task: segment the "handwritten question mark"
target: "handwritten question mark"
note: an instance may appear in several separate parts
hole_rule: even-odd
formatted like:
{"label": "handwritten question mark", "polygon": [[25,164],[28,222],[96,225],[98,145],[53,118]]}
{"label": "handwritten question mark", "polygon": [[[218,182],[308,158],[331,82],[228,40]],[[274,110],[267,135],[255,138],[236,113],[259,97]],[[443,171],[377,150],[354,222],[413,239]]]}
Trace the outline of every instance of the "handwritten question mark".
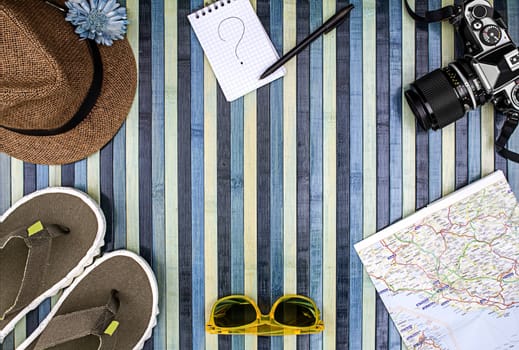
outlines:
{"label": "handwritten question mark", "polygon": [[222,35],[221,31],[221,27],[224,22],[231,20],[237,20],[241,23],[242,29],[241,35],[235,46],[235,55],[236,57],[240,62],[242,65],[243,63],[239,57],[237,52],[239,44],[243,38],[245,30],[245,26],[243,20],[238,17],[236,17],[232,16],[234,17],[229,17],[221,21],[218,27],[218,34],[221,40],[223,41],[227,41]]}

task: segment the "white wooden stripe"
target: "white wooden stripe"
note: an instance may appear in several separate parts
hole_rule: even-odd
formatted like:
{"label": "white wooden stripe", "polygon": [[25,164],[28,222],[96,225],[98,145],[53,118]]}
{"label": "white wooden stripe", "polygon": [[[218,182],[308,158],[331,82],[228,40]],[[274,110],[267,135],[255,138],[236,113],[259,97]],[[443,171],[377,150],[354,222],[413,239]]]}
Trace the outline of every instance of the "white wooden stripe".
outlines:
{"label": "white wooden stripe", "polygon": [[[415,137],[416,131],[416,124],[415,117],[405,100],[403,93],[402,95],[402,102],[403,106],[402,111],[402,133],[403,171],[402,175],[403,179],[403,215],[406,216],[415,211],[416,203],[416,191],[415,187],[416,179],[416,154],[415,156],[416,141]],[[402,83],[404,87],[411,83],[415,80],[415,21],[403,10],[402,26],[403,28],[402,40],[403,44],[402,51],[402,57],[404,58],[402,62]],[[414,9],[414,0],[408,1]]]}
{"label": "white wooden stripe", "polygon": [[[452,124],[442,129],[442,195],[446,195],[454,191],[455,187],[455,125]],[[454,27],[448,22],[442,22],[442,66],[445,67],[454,60]],[[442,0],[442,6],[452,5],[452,1],[447,0]]]}
{"label": "white wooden stripe", "polygon": [[100,180],[100,154],[101,153],[97,152],[88,157],[87,162],[87,193],[99,204],[101,199]]}
{"label": "white wooden stripe", "polygon": [[[17,159],[11,158],[11,205],[23,197],[24,179],[23,162]],[[26,319],[24,316],[18,323],[15,328],[14,333],[14,339],[15,347],[18,347],[26,338]]]}
{"label": "white wooden stripe", "polygon": [[[363,237],[365,238],[376,232],[376,202],[377,186],[376,123],[376,66],[376,0],[363,0],[363,7]],[[364,270],[363,275],[363,317],[362,346],[364,350],[375,349],[376,325],[376,296],[374,287],[368,274]]]}
{"label": "white wooden stripe", "polygon": [[[283,95],[283,195],[284,212],[283,210],[284,224],[284,251],[283,255],[284,263],[284,294],[296,293],[297,283],[297,246],[295,243],[297,240],[297,171],[297,107],[297,58],[294,58],[285,65],[287,72],[284,78]],[[297,13],[295,0],[284,1],[283,26],[283,47],[285,53],[296,45],[296,21]],[[296,349],[296,344],[295,337],[284,337],[284,350]]]}
{"label": "white wooden stripe", "polygon": [[[335,349],[336,337],[336,166],[337,153],[336,148],[336,40],[337,37],[335,29],[323,37],[323,163],[323,302],[323,317],[326,329],[323,335],[323,349]],[[336,10],[335,0],[325,0],[323,4],[323,22],[335,14]]]}
{"label": "white wooden stripe", "polygon": [[[204,203],[204,214],[205,230],[204,234],[205,274],[205,313],[207,322],[212,306],[218,295],[218,252],[217,248],[218,244],[217,235],[218,220],[217,213],[217,114],[216,79],[205,56],[204,63]],[[207,334],[205,346],[207,350],[218,348],[218,335]]]}
{"label": "white wooden stripe", "polygon": [[[138,176],[139,163],[138,159],[139,153],[139,119],[138,102],[139,94],[137,89],[134,101],[126,121],[126,177],[127,189],[126,194],[127,198],[126,202],[127,220],[127,248],[135,252],[139,253],[139,174]],[[133,50],[138,68],[139,52],[139,25],[129,25],[128,30],[127,37]],[[127,0],[127,6],[128,18],[131,23],[139,24],[139,0]]]}
{"label": "white wooden stripe", "polygon": [[166,304],[162,312],[166,312],[166,323],[167,337],[166,341],[167,349],[179,349],[179,300],[178,241],[178,184],[177,123],[177,94],[178,90],[177,83],[178,74],[177,69],[178,44],[177,31],[177,1],[166,1],[164,5],[165,15],[165,26],[164,30],[165,40],[164,44],[165,56],[165,170],[165,236],[167,262],[166,275]]}

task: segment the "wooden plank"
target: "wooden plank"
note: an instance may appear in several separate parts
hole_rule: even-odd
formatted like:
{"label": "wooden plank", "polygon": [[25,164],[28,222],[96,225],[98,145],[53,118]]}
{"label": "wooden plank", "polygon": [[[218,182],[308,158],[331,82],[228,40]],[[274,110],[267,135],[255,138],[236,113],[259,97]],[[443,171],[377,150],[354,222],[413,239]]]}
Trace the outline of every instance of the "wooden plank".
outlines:
{"label": "wooden plank", "polygon": [[[296,294],[297,282],[297,245],[293,243],[297,241],[297,128],[297,94],[297,58],[294,58],[284,65],[287,71],[284,78],[283,95],[283,248],[283,276],[284,294]],[[296,44],[296,0],[284,1],[283,18],[283,47],[285,53]],[[295,349],[297,345],[295,337],[284,337],[283,342],[285,350]]]}
{"label": "wooden plank", "polygon": [[[126,121],[126,169],[131,169],[131,171],[126,171],[126,213],[127,221],[126,226],[127,230],[126,237],[126,243],[127,249],[135,252],[139,252],[139,181],[138,170],[139,166],[138,161],[139,143],[139,139],[138,135],[139,131],[139,110],[138,106],[139,96],[139,89],[137,89],[134,101]],[[128,29],[127,37],[133,50],[137,65],[139,67],[139,25],[130,25]],[[127,0],[127,6],[128,20],[135,24],[139,23],[139,0]]]}
{"label": "wooden plank", "polygon": [[[322,311],[323,305],[323,291],[322,287],[323,269],[322,259],[323,251],[323,138],[323,39],[319,38],[310,45],[310,65],[309,69],[310,89],[309,114],[310,128],[309,132],[310,152],[309,178],[310,186],[310,217],[309,221],[310,239],[309,253],[310,257],[310,267],[309,295]],[[309,11],[309,32],[313,31],[321,25],[323,20],[322,9],[322,1],[311,1]],[[322,349],[323,339],[323,334],[310,335],[310,349]],[[340,42],[338,36],[336,42]],[[344,336],[343,330],[340,336]],[[341,27],[347,28],[347,25]]]}
{"label": "wooden plank", "polygon": [[[23,162],[15,158],[11,158],[11,171],[10,175],[11,183],[11,206],[16,202],[23,197],[24,193],[23,192],[24,187],[23,174]],[[26,316],[19,321],[15,327],[14,332],[14,344],[17,348],[26,338]]]}
{"label": "wooden plank", "polygon": [[[212,71],[206,57],[204,63],[204,171],[204,220],[205,224],[204,235],[204,247],[205,275],[204,279],[205,297],[205,323],[207,323],[211,310],[212,305],[218,296],[218,252],[215,248],[218,244],[218,214],[217,191],[217,105],[216,92],[217,90],[216,79]],[[218,336],[207,334],[205,348],[208,349],[216,349],[218,346]]]}
{"label": "wooden plank", "polygon": [[[165,25],[164,19],[165,3],[160,0],[153,0],[151,6],[151,24],[152,86],[151,143],[151,204],[152,238],[152,265],[157,279],[159,290],[159,305],[166,305],[166,290],[167,286],[166,275],[167,258],[165,252],[165,179],[165,88],[165,47],[164,43]],[[158,322],[153,334],[153,340],[154,348],[166,348],[167,331],[166,322],[166,312],[161,312],[158,316]]]}
{"label": "wooden plank", "polygon": [[[349,322],[349,341],[348,348],[352,350],[362,350],[362,324],[363,312],[362,308],[363,270],[362,265],[353,245],[361,240],[363,235],[363,156],[363,101],[362,97],[363,67],[362,37],[363,29],[363,14],[362,1],[356,0],[351,2],[355,7],[350,16],[350,110],[349,117],[350,121],[349,134],[350,147],[349,151],[350,157],[349,165],[350,171],[349,188],[349,213],[350,217],[349,228]],[[323,231],[323,259],[327,259],[326,240],[327,228],[331,223],[326,224],[327,190],[324,188]],[[326,79],[328,72],[328,64],[326,41],[325,37],[323,45],[325,54],[324,61],[324,73]],[[328,168],[326,157],[329,152],[323,144],[324,169]],[[323,85],[323,96],[329,96],[326,80]],[[323,291],[330,288],[325,277],[323,281]],[[325,112],[323,129],[327,128],[326,121],[328,117]],[[325,175],[323,179],[324,183],[330,182]],[[325,292],[322,299],[329,300]],[[334,11],[328,11],[327,16],[331,15]],[[323,13],[323,19],[327,17]],[[323,141],[328,139],[324,136]],[[325,269],[324,274],[328,276]]]}
{"label": "wooden plank", "polygon": [[[336,166],[337,148],[336,141],[337,137],[336,126],[336,41],[336,31],[334,30],[323,37],[323,249],[323,300],[328,301],[323,304],[322,316],[326,321],[326,331],[323,335],[323,349],[334,349],[336,342],[336,237]],[[323,3],[323,22],[336,12],[336,1],[328,0]]]}
{"label": "wooden plank", "polygon": [[[363,142],[363,239],[376,232],[376,220],[372,220],[376,214],[377,192],[377,126],[376,122],[377,118],[376,104],[377,82],[376,41],[377,23],[376,0],[363,0]],[[375,307],[376,303],[375,290],[368,274],[364,271],[363,276],[363,349],[375,349],[376,332],[375,327]]]}
{"label": "wooden plank", "polygon": [[165,313],[167,332],[166,349],[180,349],[179,320],[179,284],[178,247],[178,191],[178,136],[177,132],[178,120],[178,79],[177,64],[178,54],[177,49],[178,45],[177,28],[177,2],[167,1],[165,5],[164,22],[165,40],[164,44],[165,58],[165,118],[164,122],[165,136],[164,144],[165,150],[165,181],[164,186],[165,194],[165,254],[167,259],[166,272],[166,303],[163,309]]}
{"label": "wooden plank", "polygon": [[[455,187],[455,125],[452,124],[442,129],[442,195],[444,196],[454,191]],[[454,27],[449,22],[442,22],[442,66],[445,67],[454,60]],[[442,6],[452,5],[452,2],[448,0],[442,0]]]}

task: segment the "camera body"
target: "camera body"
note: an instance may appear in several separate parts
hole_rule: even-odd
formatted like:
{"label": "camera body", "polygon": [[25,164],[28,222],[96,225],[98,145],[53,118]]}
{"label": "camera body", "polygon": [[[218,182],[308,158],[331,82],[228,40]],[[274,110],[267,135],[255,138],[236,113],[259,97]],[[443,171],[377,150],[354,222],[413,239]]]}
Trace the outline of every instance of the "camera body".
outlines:
{"label": "camera body", "polygon": [[464,116],[467,111],[474,109],[488,102],[492,102],[498,110],[514,118],[519,118],[519,51],[511,39],[506,24],[497,11],[485,0],[467,0],[460,6],[456,6],[448,21],[455,26],[457,32],[460,36],[464,47],[464,56],[451,63],[446,67],[436,70],[416,80],[405,94],[408,102],[419,123],[425,130],[432,129],[436,130],[452,123]]}

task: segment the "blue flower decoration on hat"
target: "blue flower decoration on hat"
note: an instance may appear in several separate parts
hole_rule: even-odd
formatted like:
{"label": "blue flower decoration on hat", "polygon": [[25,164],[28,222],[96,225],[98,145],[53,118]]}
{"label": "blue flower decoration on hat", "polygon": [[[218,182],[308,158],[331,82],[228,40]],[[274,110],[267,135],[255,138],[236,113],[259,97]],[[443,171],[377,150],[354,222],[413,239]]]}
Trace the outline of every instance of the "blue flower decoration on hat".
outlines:
{"label": "blue flower decoration on hat", "polygon": [[88,39],[95,40],[96,43],[111,46],[114,40],[122,39],[127,30],[127,26],[128,22],[126,8],[122,7],[114,0],[70,0],[65,3],[69,10],[65,20],[76,26],[75,32],[83,39]]}

